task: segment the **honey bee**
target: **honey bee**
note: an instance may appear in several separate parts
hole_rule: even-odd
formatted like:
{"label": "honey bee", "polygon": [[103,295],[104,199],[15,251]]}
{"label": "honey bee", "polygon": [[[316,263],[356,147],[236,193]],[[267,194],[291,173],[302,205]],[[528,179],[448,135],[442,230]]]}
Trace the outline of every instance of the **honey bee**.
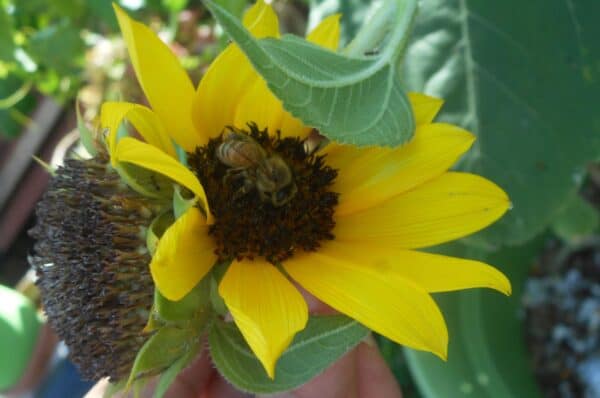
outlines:
{"label": "honey bee", "polygon": [[222,143],[217,147],[216,156],[222,163],[230,168],[224,177],[224,181],[234,178],[243,178],[243,184],[238,195],[243,195],[255,188],[262,200],[270,203],[276,207],[283,206],[293,198],[297,191],[297,187],[295,183],[291,169],[281,157],[275,154],[268,154],[262,146],[251,137],[243,133],[230,130],[226,130],[223,134]]}

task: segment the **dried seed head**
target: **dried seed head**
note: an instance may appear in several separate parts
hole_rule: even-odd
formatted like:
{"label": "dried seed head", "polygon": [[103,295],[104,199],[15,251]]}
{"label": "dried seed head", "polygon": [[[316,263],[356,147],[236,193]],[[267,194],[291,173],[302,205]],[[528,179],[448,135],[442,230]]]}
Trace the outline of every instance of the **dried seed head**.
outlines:
{"label": "dried seed head", "polygon": [[155,214],[155,206],[148,200],[123,185],[117,173],[110,169],[106,159],[97,158],[89,160],[67,160],[64,166],[57,171],[36,211],[38,223],[30,232],[37,241],[30,262],[36,270],[43,303],[50,324],[69,348],[71,357],[85,379],[96,380],[108,376],[114,381],[127,377],[136,355],[146,338],[142,332],[147,320],[153,297],[154,287],[148,268],[150,257],[145,247],[145,231]]}

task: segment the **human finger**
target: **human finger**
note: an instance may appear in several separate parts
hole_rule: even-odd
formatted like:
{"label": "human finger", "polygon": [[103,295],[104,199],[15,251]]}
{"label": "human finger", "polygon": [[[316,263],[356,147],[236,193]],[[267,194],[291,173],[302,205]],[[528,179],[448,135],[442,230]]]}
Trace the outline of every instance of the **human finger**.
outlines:
{"label": "human finger", "polygon": [[361,343],[357,348],[357,359],[356,363],[357,369],[359,398],[377,397],[386,398],[401,398],[402,396],[400,388],[395,377],[381,355],[375,341],[371,335],[366,341]]}
{"label": "human finger", "polygon": [[236,389],[218,374],[218,372],[215,372],[208,385],[204,393],[198,396],[198,398],[252,398],[254,395],[244,393]]}

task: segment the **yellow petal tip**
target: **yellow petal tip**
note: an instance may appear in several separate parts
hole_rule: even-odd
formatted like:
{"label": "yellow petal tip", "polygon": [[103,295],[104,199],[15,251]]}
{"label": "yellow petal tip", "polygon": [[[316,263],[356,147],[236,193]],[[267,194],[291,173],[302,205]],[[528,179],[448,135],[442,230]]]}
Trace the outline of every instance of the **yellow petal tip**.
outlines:
{"label": "yellow petal tip", "polygon": [[273,363],[272,365],[266,366],[264,363],[263,365],[268,376],[271,380],[274,380],[275,376],[275,364]]}
{"label": "yellow petal tip", "polygon": [[507,277],[502,278],[504,279],[503,284],[501,289],[499,289],[500,292],[507,296],[511,296],[512,294],[512,285],[510,281]]}
{"label": "yellow petal tip", "polygon": [[124,21],[124,19],[129,19],[129,15],[116,3],[113,2],[112,4],[114,12],[116,14],[119,25],[121,25]]}
{"label": "yellow petal tip", "polygon": [[439,359],[441,359],[445,362],[447,362],[448,358],[447,351],[447,347],[446,350],[443,352],[437,355],[441,358]]}

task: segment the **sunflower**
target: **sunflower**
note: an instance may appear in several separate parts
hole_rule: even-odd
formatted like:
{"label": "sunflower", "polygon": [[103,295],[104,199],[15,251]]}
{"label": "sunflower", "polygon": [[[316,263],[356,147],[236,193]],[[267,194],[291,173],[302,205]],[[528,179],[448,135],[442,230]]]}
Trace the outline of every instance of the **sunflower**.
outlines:
{"label": "sunflower", "polygon": [[[474,135],[454,125],[432,122],[443,101],[417,93],[409,94],[417,126],[413,139],[400,148],[359,148],[330,142],[315,151],[305,149],[314,143],[315,132],[287,112],[237,46],[231,43],[210,66],[196,90],[175,56],[149,28],[131,19],[116,6],[117,15],[136,75],[152,109],[131,103],[106,103],[102,110],[102,124],[109,128],[108,145],[114,166],[130,163],[161,174],[193,192],[196,202],[165,231],[151,260],[151,273],[157,289],[169,300],[181,300],[217,263],[230,262],[217,288],[238,328],[270,377],[274,377],[276,362],[298,332],[306,326],[309,310],[298,286],[340,312],[396,342],[446,358],[448,335],[444,320],[430,293],[486,286],[510,295],[510,282],[495,268],[481,262],[421,252],[415,250],[460,238],[481,229],[498,219],[511,205],[506,193],[493,183],[475,174],[447,171],[474,142]],[[235,168],[223,161],[223,155],[231,145],[231,136],[257,150],[264,158],[281,160],[292,177],[283,191],[270,191],[259,187],[256,170]],[[243,24],[257,37],[279,37],[278,18],[270,6],[259,0],[244,16]],[[333,51],[337,50],[339,35],[339,16],[328,17],[307,36],[307,40]],[[126,118],[147,142],[128,137],[117,139],[116,128]],[[179,162],[173,141],[186,152],[186,166]],[[276,203],[271,199],[280,193],[285,200]]]}

